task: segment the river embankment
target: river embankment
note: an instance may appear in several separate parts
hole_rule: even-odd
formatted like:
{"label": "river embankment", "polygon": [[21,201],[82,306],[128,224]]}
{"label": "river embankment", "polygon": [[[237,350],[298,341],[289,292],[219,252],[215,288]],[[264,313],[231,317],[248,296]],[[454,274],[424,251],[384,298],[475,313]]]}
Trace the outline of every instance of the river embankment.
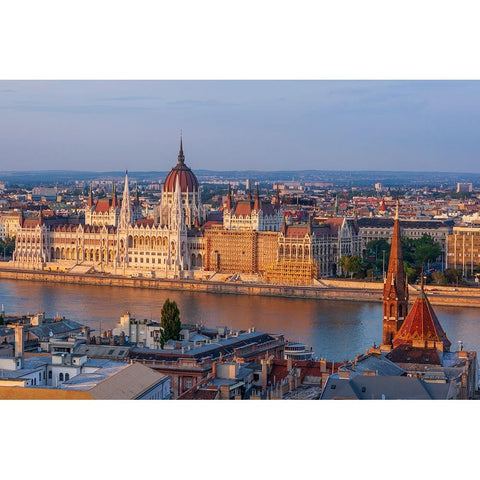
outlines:
{"label": "river embankment", "polygon": [[[0,268],[0,279],[5,279],[86,285],[96,285],[164,290],[176,290],[238,295],[286,297],[313,299],[334,300],[339,301],[343,300],[367,302],[382,302],[383,282],[357,281],[338,279],[322,279],[312,286],[274,285],[255,282],[241,282],[183,279],[172,279],[137,277],[127,277],[101,273],[88,273],[84,274],[61,272],[23,270]],[[427,291],[430,301],[434,305],[480,307],[480,288],[464,287],[428,286]],[[409,286],[410,300],[415,299],[419,294],[419,288],[415,286]]]}

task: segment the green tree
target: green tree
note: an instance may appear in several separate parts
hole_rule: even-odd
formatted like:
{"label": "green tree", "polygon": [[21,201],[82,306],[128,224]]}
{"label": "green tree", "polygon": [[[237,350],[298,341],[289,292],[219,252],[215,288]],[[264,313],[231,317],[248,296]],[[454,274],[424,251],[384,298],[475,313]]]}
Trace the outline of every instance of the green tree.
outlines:
{"label": "green tree", "polygon": [[435,242],[430,235],[425,234],[419,239],[414,240],[414,258],[416,265],[420,266],[425,265],[428,261],[433,261],[441,255],[441,248],[439,244]]}
{"label": "green tree", "polygon": [[349,257],[348,264],[348,270],[352,279],[354,274],[359,274],[362,270],[362,260],[360,256],[358,255],[353,255]]}
{"label": "green tree", "polygon": [[163,348],[166,342],[171,339],[176,340],[180,339],[181,322],[180,321],[180,313],[177,305],[175,301],[171,301],[167,298],[162,307],[161,314],[161,321],[162,329],[160,338],[161,348]]}
{"label": "green tree", "polygon": [[462,270],[460,269],[446,269],[444,273],[445,276],[449,284],[454,285],[463,285],[465,282],[463,278]]}
{"label": "green tree", "polygon": [[362,269],[362,260],[359,255],[355,255],[349,256],[350,255],[345,255],[340,258],[339,263],[346,277],[349,272],[352,279],[354,274],[358,274]]}
{"label": "green tree", "polygon": [[438,285],[443,285],[447,283],[446,277],[445,276],[442,272],[438,271],[436,271],[432,273],[432,280]]}
{"label": "green tree", "polygon": [[345,277],[347,276],[348,272],[348,267],[349,257],[345,255],[340,258],[338,263],[341,268],[343,272]]}
{"label": "green tree", "polygon": [[3,260],[5,256],[5,258],[11,257],[12,254],[15,249],[15,237],[6,237],[5,240],[0,240],[0,259]]}
{"label": "green tree", "polygon": [[418,276],[418,273],[416,269],[409,266],[410,265],[406,262],[404,262],[404,270],[407,277],[407,281],[410,283],[414,283],[416,280]]}

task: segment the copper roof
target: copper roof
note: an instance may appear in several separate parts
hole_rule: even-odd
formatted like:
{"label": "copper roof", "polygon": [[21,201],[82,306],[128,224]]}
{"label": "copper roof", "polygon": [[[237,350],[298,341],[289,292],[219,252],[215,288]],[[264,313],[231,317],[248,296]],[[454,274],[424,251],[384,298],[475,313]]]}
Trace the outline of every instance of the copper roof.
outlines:
{"label": "copper roof", "polygon": [[164,183],[164,192],[174,192],[176,187],[177,179],[178,179],[181,192],[189,192],[198,191],[198,182],[196,177],[189,167],[186,166],[184,162],[185,158],[183,152],[182,139],[181,141],[177,164],[170,172],[167,176]]}

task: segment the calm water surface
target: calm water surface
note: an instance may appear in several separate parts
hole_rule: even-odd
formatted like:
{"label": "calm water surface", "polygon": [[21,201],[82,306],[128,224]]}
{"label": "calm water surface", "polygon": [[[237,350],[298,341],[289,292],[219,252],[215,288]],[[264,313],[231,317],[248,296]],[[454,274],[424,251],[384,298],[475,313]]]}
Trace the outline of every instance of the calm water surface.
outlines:
{"label": "calm water surface", "polygon": [[[287,339],[304,342],[313,348],[317,356],[323,356],[330,360],[341,361],[363,352],[374,342],[380,343],[382,335],[381,304],[362,302],[335,301],[265,297],[173,291],[163,291],[117,287],[50,284],[40,282],[0,280],[0,303],[4,304],[7,314],[22,314],[43,311],[51,318],[58,312],[62,316],[78,321],[98,330],[101,324],[102,329],[114,328],[120,316],[128,310],[137,318],[160,319],[161,308],[166,298],[176,301],[180,310],[182,323],[202,323],[207,326],[225,325],[237,329],[245,329],[255,325],[257,330],[284,334]],[[480,351],[480,308],[433,307],[454,348],[459,340],[463,341],[465,348]]]}

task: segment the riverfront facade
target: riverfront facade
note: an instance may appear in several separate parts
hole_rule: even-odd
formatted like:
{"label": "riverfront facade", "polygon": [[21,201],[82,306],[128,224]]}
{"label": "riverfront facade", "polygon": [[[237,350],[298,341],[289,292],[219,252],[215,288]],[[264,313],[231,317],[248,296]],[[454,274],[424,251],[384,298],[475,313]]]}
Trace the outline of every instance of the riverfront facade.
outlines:
{"label": "riverfront facade", "polygon": [[256,275],[258,280],[279,284],[311,285],[316,277],[333,275],[341,272],[338,262],[343,255],[359,255],[361,251],[361,237],[356,220],[352,218],[328,219],[292,224],[285,223],[283,208],[278,194],[269,200],[261,199],[257,187],[254,197],[250,189],[247,199],[234,199],[230,189],[223,207],[212,213],[202,204],[200,187],[196,176],[186,164],[181,140],[177,165],[172,169],[163,182],[160,201],[154,206],[152,214],[143,217],[137,190],[131,199],[128,173],[125,177],[122,199],[118,198],[114,184],[109,198],[94,199],[90,190],[84,216],[73,218],[58,217],[50,210],[41,210],[36,217],[24,218],[22,213],[16,235],[16,243],[12,261],[14,268],[53,271],[68,271],[81,274],[93,271],[132,276],[138,275],[165,278],[208,279],[217,272],[230,274],[243,273]]}

